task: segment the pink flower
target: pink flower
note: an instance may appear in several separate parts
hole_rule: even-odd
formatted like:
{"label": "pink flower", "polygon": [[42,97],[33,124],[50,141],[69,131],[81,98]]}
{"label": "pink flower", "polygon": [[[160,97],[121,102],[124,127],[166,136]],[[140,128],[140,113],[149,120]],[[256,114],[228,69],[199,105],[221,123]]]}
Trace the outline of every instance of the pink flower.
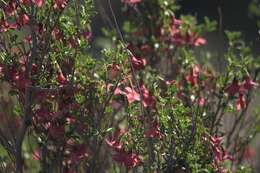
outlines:
{"label": "pink flower", "polygon": [[236,107],[237,111],[241,111],[240,110],[245,108],[246,106],[246,100],[243,94],[239,94],[239,97],[236,102]]}
{"label": "pink flower", "polygon": [[203,38],[198,36],[198,34],[194,32],[189,31],[185,32],[182,31],[180,27],[180,25],[184,22],[180,20],[179,20],[174,17],[172,20],[172,24],[170,32],[171,37],[171,41],[177,44],[178,45],[185,45],[200,46],[206,44],[206,40]]}
{"label": "pink flower", "polygon": [[195,39],[194,44],[195,46],[199,46],[204,45],[208,42],[204,39],[205,38],[199,37]]}
{"label": "pink flower", "polygon": [[4,69],[4,65],[0,63],[0,77],[3,73]]}
{"label": "pink flower", "polygon": [[133,89],[129,87],[126,87],[124,93],[122,93],[126,96],[129,103],[130,104],[134,102],[135,101],[140,101],[140,95]]}
{"label": "pink flower", "polygon": [[41,7],[43,6],[44,2],[44,0],[32,0],[32,1],[36,6],[40,8]]}
{"label": "pink flower", "polygon": [[134,68],[134,69],[139,70],[143,69],[145,66],[147,62],[146,61],[144,58],[138,58],[134,56],[132,56],[131,59],[132,64]]}
{"label": "pink flower", "polygon": [[255,82],[248,76],[247,76],[243,82],[243,87],[248,90],[250,90],[254,87],[260,86],[259,85],[259,84]]}
{"label": "pink flower", "polygon": [[132,4],[136,4],[141,2],[143,0],[122,0],[123,3]]}
{"label": "pink flower", "polygon": [[198,84],[198,80],[199,76],[201,70],[199,65],[194,65],[191,70],[189,74],[185,76],[186,81],[192,85],[193,86]]}
{"label": "pink flower", "polygon": [[42,156],[42,152],[41,152],[40,148],[38,148],[34,150],[32,157],[33,160],[35,160],[39,161],[40,160]]}
{"label": "pink flower", "polygon": [[224,138],[220,137],[212,137],[212,135],[210,138],[210,142],[212,146],[213,150],[214,161],[214,165],[218,170],[220,173],[222,169],[221,164],[226,160],[231,160],[233,159],[222,146],[222,139]]}
{"label": "pink flower", "polygon": [[105,141],[109,147],[113,148],[115,150],[121,150],[122,149],[122,145],[117,139],[109,138],[107,139],[105,139]]}
{"label": "pink flower", "polygon": [[204,106],[206,101],[205,98],[201,97],[198,98],[198,103],[200,107],[203,107]]}
{"label": "pink flower", "polygon": [[122,150],[118,152],[116,152],[113,156],[113,160],[114,160],[119,163],[124,165],[128,169],[130,169],[140,164],[141,163],[141,159],[140,158],[137,154],[133,153],[129,153],[123,150]]}
{"label": "pink flower", "polygon": [[172,19],[172,23],[174,27],[180,26],[183,22],[182,20],[176,19],[174,16]]}
{"label": "pink flower", "polygon": [[22,14],[19,16],[19,20],[18,23],[22,26],[27,25],[29,23],[29,19],[28,15],[24,14]]}

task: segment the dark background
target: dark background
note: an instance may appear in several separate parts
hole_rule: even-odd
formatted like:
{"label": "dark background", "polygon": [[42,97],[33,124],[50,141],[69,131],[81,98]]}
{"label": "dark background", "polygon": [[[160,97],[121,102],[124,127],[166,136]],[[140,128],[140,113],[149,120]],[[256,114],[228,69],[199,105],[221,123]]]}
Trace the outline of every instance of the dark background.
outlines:
{"label": "dark background", "polygon": [[[249,15],[248,7],[251,1],[252,0],[178,0],[178,4],[180,4],[182,8],[176,15],[187,14],[195,15],[200,23],[202,22],[204,17],[207,16],[211,19],[222,23],[221,28],[221,33],[225,30],[236,31],[241,31],[243,35],[244,40],[248,43],[253,47],[253,51],[256,55],[260,53],[259,44],[260,46],[260,36],[258,32],[257,23],[256,25],[257,19]],[[93,21],[92,28],[94,28],[93,33],[94,37],[98,37],[102,35],[100,28],[105,27],[110,27],[110,25],[106,18],[108,15],[112,19],[107,0],[95,0],[98,13],[95,17]],[[209,47],[216,47],[212,49],[221,50],[225,44],[223,38],[219,38],[219,31],[216,32],[208,35],[207,36]],[[122,5],[121,0],[112,0],[114,10],[117,16],[119,23],[123,20],[124,16],[121,15],[120,6]]]}

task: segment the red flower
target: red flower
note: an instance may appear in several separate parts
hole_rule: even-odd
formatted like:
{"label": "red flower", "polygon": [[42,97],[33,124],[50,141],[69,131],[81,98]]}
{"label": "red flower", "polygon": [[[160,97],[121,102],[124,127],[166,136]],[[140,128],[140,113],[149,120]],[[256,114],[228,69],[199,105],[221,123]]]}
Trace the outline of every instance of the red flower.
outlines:
{"label": "red flower", "polygon": [[9,16],[13,16],[16,12],[17,6],[17,4],[15,0],[10,0],[8,4],[6,5],[4,9],[5,15]]}
{"label": "red flower", "polygon": [[56,40],[62,41],[62,40],[64,37],[63,32],[62,34],[62,30],[61,32],[60,29],[56,27],[54,27],[52,33],[51,33],[53,38]]}
{"label": "red flower", "polygon": [[242,90],[239,89],[241,89],[239,84],[237,80],[235,78],[232,83],[228,85],[225,89],[225,93],[226,91],[230,96],[234,96],[236,93],[240,93],[238,92]]}
{"label": "red flower", "polygon": [[81,34],[85,40],[89,41],[92,37],[92,32],[87,31],[83,31]]}
{"label": "red flower", "polygon": [[56,78],[56,79],[58,82],[58,83],[62,85],[67,83],[67,80],[62,73],[58,73],[58,74]]}
{"label": "red flower", "polygon": [[51,126],[50,128],[49,126],[49,134],[52,138],[57,139],[58,139],[64,136],[65,132],[65,130],[64,126],[59,127],[55,127]]}
{"label": "red flower", "polygon": [[52,120],[53,116],[53,112],[51,112],[43,108],[39,108],[41,109],[37,109],[35,112],[36,118],[38,123],[46,123]]}
{"label": "red flower", "polygon": [[132,64],[134,68],[134,69],[139,70],[143,69],[144,68],[146,64],[146,60],[143,58],[138,58],[134,56],[132,56],[131,59]]}
{"label": "red flower", "polygon": [[255,149],[248,146],[244,149],[243,156],[243,158],[246,159],[252,159],[256,156],[256,152]]}
{"label": "red flower", "polygon": [[143,99],[142,104],[143,102],[144,107],[148,107],[155,108],[156,106],[156,101],[155,97],[150,94],[150,93],[146,88],[143,83],[142,83],[140,87],[140,89],[143,95]]}
{"label": "red flower", "polygon": [[127,152],[123,150],[119,152],[115,152],[117,153],[113,155],[113,160],[114,160],[119,163],[124,165],[128,169],[130,169],[140,164],[141,160],[139,156],[137,154],[133,153],[127,153]]}
{"label": "red flower", "polygon": [[144,135],[145,137],[156,138],[161,138],[162,136],[160,131],[160,127],[158,122],[154,121],[156,122],[153,122],[149,129],[146,131],[145,131]]}
{"label": "red flower", "polygon": [[198,65],[194,65],[189,74],[185,76],[186,81],[192,85],[193,85],[193,86],[198,84],[198,80],[199,76],[201,69],[200,71],[200,66]]}
{"label": "red flower", "polygon": [[106,139],[105,140],[108,146],[109,146],[116,151],[118,151],[122,149],[122,144],[120,143],[120,139],[126,132],[126,130],[124,129],[119,129],[115,131],[111,136]]}
{"label": "red flower", "polygon": [[78,144],[70,146],[69,157],[67,160],[68,165],[69,164],[73,164],[77,163],[82,160],[88,156],[87,151],[85,144]]}
{"label": "red flower", "polygon": [[180,29],[180,25],[184,22],[180,20],[179,20],[174,17],[173,16],[172,23],[172,24],[170,32],[171,37],[171,41],[177,44],[178,45],[187,45],[200,46],[206,44],[206,40],[203,38],[198,36],[197,33],[189,31],[185,32],[184,32]]}
{"label": "red flower", "polygon": [[231,160],[233,159],[222,146],[222,139],[224,138],[220,137],[212,137],[211,135],[210,140],[210,142],[212,146],[213,150],[214,160],[214,165],[216,166],[218,170],[223,169],[220,166],[220,164],[226,160]]}
{"label": "red flower", "polygon": [[6,21],[8,20],[5,20],[3,17],[0,21],[0,34],[2,32],[6,32],[10,29],[16,29],[17,27],[17,23],[10,24]]}
{"label": "red flower", "polygon": [[120,72],[120,68],[119,65],[118,65],[114,63],[108,67],[108,69],[109,79],[113,79],[117,77],[118,76]]}
{"label": "red flower", "polygon": [[6,21],[3,17],[0,22],[0,32],[7,32],[9,28],[9,23],[8,25],[7,19]]}

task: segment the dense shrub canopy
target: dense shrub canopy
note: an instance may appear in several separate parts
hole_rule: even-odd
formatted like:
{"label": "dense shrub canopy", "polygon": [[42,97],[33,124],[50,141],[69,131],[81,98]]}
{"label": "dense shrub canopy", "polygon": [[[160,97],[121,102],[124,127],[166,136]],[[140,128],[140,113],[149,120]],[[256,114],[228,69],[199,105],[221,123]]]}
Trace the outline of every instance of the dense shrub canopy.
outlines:
{"label": "dense shrub canopy", "polygon": [[[0,82],[0,172],[80,173],[85,172],[95,173],[110,172],[142,172],[146,173],[157,172],[195,173],[208,172],[253,172],[255,152],[249,145],[259,131],[259,109],[251,105],[257,93],[260,67],[258,57],[252,54],[251,48],[245,43],[240,32],[225,31],[219,23],[206,17],[202,23],[197,22],[196,17],[189,15],[182,15],[177,11],[181,8],[175,0],[119,0],[121,10],[119,14],[115,13],[110,0],[106,1],[107,7],[95,8],[93,0],[1,0],[0,5]],[[207,50],[206,33],[217,32],[227,40],[227,50],[216,54]],[[104,42],[93,37],[91,25],[92,18],[97,13],[101,14],[110,27],[102,28]],[[216,62],[221,64],[221,70],[214,68]],[[124,16],[122,21],[118,21],[118,15]],[[97,42],[103,49],[96,48]],[[257,7],[253,12],[257,14]]]}

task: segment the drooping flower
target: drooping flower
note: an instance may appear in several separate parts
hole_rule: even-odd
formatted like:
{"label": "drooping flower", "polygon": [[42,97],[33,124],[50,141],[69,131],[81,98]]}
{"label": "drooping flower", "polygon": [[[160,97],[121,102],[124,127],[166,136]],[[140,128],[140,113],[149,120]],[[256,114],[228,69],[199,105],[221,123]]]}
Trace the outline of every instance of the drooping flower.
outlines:
{"label": "drooping flower", "polygon": [[18,7],[17,2],[14,0],[10,0],[8,4],[4,7],[4,12],[6,16],[11,16],[15,15],[17,7]]}
{"label": "drooping flower", "polygon": [[92,36],[92,32],[88,31],[83,31],[81,34],[85,40],[89,41],[90,39],[91,41]]}
{"label": "drooping flower", "polygon": [[145,86],[144,83],[141,83],[140,88],[141,92],[143,96],[143,98],[142,102],[144,107],[150,107],[154,109],[156,106],[156,100],[154,96],[152,95],[151,94]]}
{"label": "drooping flower", "polygon": [[133,103],[135,101],[140,101],[140,97],[139,93],[136,92],[133,88],[127,87],[126,87],[123,94],[126,96],[129,104]]}
{"label": "drooping flower", "polygon": [[36,148],[33,153],[32,155],[32,159],[38,161],[41,159],[42,155],[42,153],[40,148]]}
{"label": "drooping flower", "polygon": [[78,163],[79,162],[88,156],[87,150],[85,144],[75,144],[71,146],[69,146],[69,155],[67,161],[67,163],[71,165],[74,164]]}
{"label": "drooping flower", "polygon": [[108,146],[115,150],[116,151],[118,151],[122,149],[122,144],[120,143],[120,139],[126,132],[126,130],[124,129],[119,129],[115,131],[112,135],[105,139],[106,142]]}
{"label": "drooping flower", "polygon": [[201,108],[202,107],[205,105],[206,101],[204,97],[199,97],[198,100],[198,104]]}
{"label": "drooping flower", "polygon": [[57,74],[56,80],[57,80],[59,84],[63,85],[67,83],[67,80],[64,75],[60,72]]}
{"label": "drooping flower", "polygon": [[226,91],[230,96],[234,96],[237,92],[238,94],[240,90],[240,86],[237,79],[234,79],[232,83],[228,85],[225,89],[225,93]]}
{"label": "drooping flower", "polygon": [[9,23],[8,25],[7,19],[6,21],[3,17],[0,21],[0,32],[7,32],[9,28]]}
{"label": "drooping flower", "polygon": [[50,126],[49,129],[48,134],[54,139],[59,139],[64,136],[65,132],[65,130],[64,126],[57,127],[53,126]]}
{"label": "drooping flower", "polygon": [[131,62],[134,68],[134,69],[139,70],[143,69],[145,66],[147,62],[146,61],[144,58],[138,58],[134,56],[131,57]]}
{"label": "drooping flower", "polygon": [[53,38],[56,40],[61,41],[62,41],[63,37],[64,39],[64,34],[63,33],[58,27],[54,27],[52,33],[51,33]]}
{"label": "drooping flower", "polygon": [[115,79],[120,73],[120,68],[118,64],[113,63],[113,64],[108,67],[108,73],[109,79]]}
{"label": "drooping flower", "polygon": [[231,160],[233,159],[222,146],[222,142],[223,138],[221,137],[214,136],[216,137],[211,136],[210,138],[210,142],[213,150],[213,157],[214,165],[217,169],[219,172],[223,172],[224,170],[221,165],[225,160]]}
{"label": "drooping flower", "polygon": [[116,152],[113,156],[113,160],[119,163],[124,165],[127,169],[130,169],[140,164],[141,163],[141,159],[140,159],[139,155],[135,154],[137,153],[127,152],[123,150]]}
{"label": "drooping flower", "polygon": [[255,82],[248,76],[246,77],[245,78],[243,82],[243,86],[246,90],[250,90],[255,87],[259,86],[259,84]]}
{"label": "drooping flower", "polygon": [[193,86],[198,84],[198,80],[199,76],[201,69],[200,71],[200,66],[198,65],[194,65],[189,73],[189,75],[188,73],[185,77],[186,81],[192,85]]}
{"label": "drooping flower", "polygon": [[4,69],[4,65],[0,63],[0,76],[3,75]]}
{"label": "drooping flower", "polygon": [[241,111],[240,110],[245,108],[246,106],[246,100],[244,95],[243,94],[239,94],[239,97],[236,102],[236,107],[237,111]]}
{"label": "drooping flower", "polygon": [[249,146],[245,147],[245,148],[242,154],[243,158],[244,159],[249,160],[255,158],[256,154],[256,153],[255,149]]}
{"label": "drooping flower", "polygon": [[199,46],[206,44],[206,40],[203,38],[198,36],[198,34],[189,30],[184,32],[181,29],[180,25],[184,22],[180,20],[173,17],[172,21],[172,25],[170,31],[171,41],[177,45],[178,46],[186,45]]}
{"label": "drooping flower", "polygon": [[195,46],[199,46],[204,45],[207,43],[206,39],[205,39],[201,37],[197,37],[196,39],[195,37],[194,44]]}

